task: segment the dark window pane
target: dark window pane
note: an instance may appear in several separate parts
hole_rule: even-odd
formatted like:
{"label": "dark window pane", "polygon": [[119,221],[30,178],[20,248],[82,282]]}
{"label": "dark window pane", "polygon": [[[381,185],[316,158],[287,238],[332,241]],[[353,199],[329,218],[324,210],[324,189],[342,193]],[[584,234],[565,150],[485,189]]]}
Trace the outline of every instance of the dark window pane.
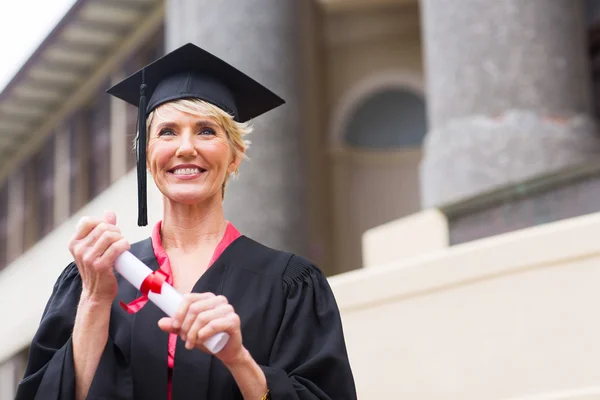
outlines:
{"label": "dark window pane", "polygon": [[85,161],[86,160],[85,131],[84,133],[85,125],[82,120],[83,116],[80,112],[72,117],[69,123],[69,183],[70,211],[71,215],[75,213],[87,203],[87,189]]}
{"label": "dark window pane", "polygon": [[[161,26],[157,34],[144,45],[139,48],[129,59],[124,62],[123,69],[127,76],[134,73],[144,66],[161,57],[165,54],[164,39],[164,26]],[[128,147],[127,156],[127,166],[130,170],[135,167],[136,157],[133,147],[135,137],[137,130],[138,109],[135,106],[127,104],[127,121],[126,132],[127,138],[126,142]]]}
{"label": "dark window pane", "polygon": [[47,141],[41,149],[37,157],[36,163],[36,170],[39,192],[39,205],[38,226],[40,238],[52,231],[54,224],[54,172],[55,150],[55,138],[53,134]]}
{"label": "dark window pane", "polygon": [[24,195],[25,199],[24,204],[24,218],[23,241],[24,251],[26,251],[37,242],[39,233],[37,221],[37,213],[39,205],[39,183],[37,179],[36,168],[35,164],[37,155],[28,160],[24,161],[21,167],[24,175]]}
{"label": "dark window pane", "polygon": [[8,248],[7,244],[8,234],[8,181],[5,181],[0,188],[0,270],[6,266],[8,262],[7,256]]}
{"label": "dark window pane", "polygon": [[108,96],[100,94],[88,111],[88,119],[89,127],[88,131],[89,159],[89,164],[88,169],[89,175],[89,198],[92,199],[104,190],[110,185],[110,159],[111,155],[110,140],[110,100]]}

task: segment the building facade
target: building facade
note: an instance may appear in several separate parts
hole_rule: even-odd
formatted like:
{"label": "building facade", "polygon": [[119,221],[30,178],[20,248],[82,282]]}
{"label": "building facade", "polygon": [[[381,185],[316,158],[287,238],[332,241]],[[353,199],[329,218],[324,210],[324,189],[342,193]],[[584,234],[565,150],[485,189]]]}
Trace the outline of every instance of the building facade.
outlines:
{"label": "building facade", "polygon": [[[125,234],[133,241],[148,236],[149,228],[135,227],[135,156],[132,149],[137,109],[107,96],[103,90],[171,49],[190,41],[213,52],[265,84],[287,100],[286,107],[256,120],[249,157],[238,179],[229,184],[225,204],[226,214],[244,233],[268,245],[301,253],[312,259],[330,276],[358,269],[363,265],[362,236],[370,229],[434,206],[448,217],[451,245],[599,210],[600,140],[595,122],[599,111],[598,46],[600,42],[600,8],[595,2],[579,0],[508,0],[501,2],[465,0],[458,6],[452,0],[326,0],[295,1],[267,0],[146,0],[78,0],[0,95],[0,309],[14,321],[0,329],[0,340],[7,344],[0,352],[0,400],[11,398],[22,373],[28,345],[55,279],[70,259],[65,245],[79,216],[114,209]],[[160,219],[160,195],[150,188],[150,225]],[[3,298],[20,297],[25,290],[35,292],[18,311]]]}

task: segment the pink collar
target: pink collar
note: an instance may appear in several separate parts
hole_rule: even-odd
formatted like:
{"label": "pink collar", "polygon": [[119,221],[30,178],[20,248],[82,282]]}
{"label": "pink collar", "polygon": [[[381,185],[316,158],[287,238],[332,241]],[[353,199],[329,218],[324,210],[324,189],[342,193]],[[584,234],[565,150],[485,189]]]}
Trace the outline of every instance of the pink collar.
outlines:
{"label": "pink collar", "polygon": [[[169,284],[173,284],[172,271],[169,259],[165,249],[163,247],[161,237],[161,231],[162,221],[159,221],[153,229],[151,237],[153,250],[159,266],[161,270],[167,274],[167,281]],[[228,246],[241,236],[240,232],[235,227],[232,223],[228,221],[226,230],[224,236],[218,244],[208,265],[209,268],[221,255]]]}

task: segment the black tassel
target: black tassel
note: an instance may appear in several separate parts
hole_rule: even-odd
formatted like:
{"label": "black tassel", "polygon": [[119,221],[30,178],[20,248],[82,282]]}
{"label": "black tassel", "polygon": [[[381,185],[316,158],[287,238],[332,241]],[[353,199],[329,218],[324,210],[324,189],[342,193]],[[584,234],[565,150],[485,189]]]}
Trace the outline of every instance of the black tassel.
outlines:
{"label": "black tassel", "polygon": [[140,88],[140,97],[138,113],[138,124],[139,130],[137,146],[137,169],[138,191],[138,226],[146,226],[148,223],[147,208],[147,193],[146,154],[147,141],[146,126],[146,110],[147,102],[146,95],[145,72],[142,68],[142,82]]}

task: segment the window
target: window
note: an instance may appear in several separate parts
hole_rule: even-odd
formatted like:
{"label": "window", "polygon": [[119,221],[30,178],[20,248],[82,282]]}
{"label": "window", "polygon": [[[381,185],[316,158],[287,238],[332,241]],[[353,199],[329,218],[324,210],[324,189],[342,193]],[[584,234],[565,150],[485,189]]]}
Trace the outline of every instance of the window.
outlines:
{"label": "window", "polygon": [[399,89],[389,89],[374,95],[358,108],[350,118],[345,137],[348,146],[364,150],[389,150],[403,148],[420,148],[427,129],[425,106],[423,99],[411,92]]}
{"label": "window", "polygon": [[54,188],[54,179],[55,175],[54,171],[55,149],[55,136],[53,133],[42,147],[36,158],[35,166],[36,170],[36,179],[39,192],[38,229],[40,239],[51,232],[54,226],[54,203],[55,199]]}
{"label": "window", "polygon": [[[126,74],[128,76],[134,73],[144,66],[161,57],[165,54],[164,43],[164,26],[162,26],[154,37],[151,39],[135,53],[125,62],[123,67]],[[133,149],[133,145],[137,129],[138,111],[137,107],[127,104],[127,143],[128,147],[127,158],[127,168],[130,169],[134,168],[136,164],[136,155]]]}
{"label": "window", "polygon": [[595,117],[600,117],[600,3],[596,0],[586,0],[586,18],[588,25],[588,36],[590,60],[592,76],[592,87],[594,102]]}
{"label": "window", "polygon": [[8,181],[5,181],[0,188],[0,270],[4,268],[8,263],[8,258],[7,254],[8,250],[8,242],[7,244],[8,236]]}
{"label": "window", "polygon": [[24,179],[24,214],[23,237],[23,251],[27,250],[37,242],[39,233],[37,221],[38,221],[38,216],[37,214],[40,202],[39,193],[39,183],[36,175],[35,154],[34,157],[24,161],[21,167]]}
{"label": "window", "polygon": [[25,181],[25,174],[23,168],[19,167],[13,171],[8,180],[6,188],[8,195],[8,212],[7,217],[8,221],[7,250],[7,264],[9,264],[22,254],[24,250],[24,237],[23,232],[25,229],[25,203],[24,199]]}
{"label": "window", "polygon": [[365,97],[348,112],[347,120],[343,127],[342,149],[334,155],[334,213],[336,242],[335,255],[336,272],[344,272],[362,267],[362,257],[361,236],[369,229],[413,213],[420,209],[419,167],[421,159],[421,145],[427,130],[426,110],[424,100],[419,94],[408,91],[401,87],[392,86],[381,88]]}
{"label": "window", "polygon": [[88,152],[88,147],[85,142],[86,135],[85,132],[86,126],[84,122],[84,114],[78,111],[71,119],[68,124],[69,134],[69,161],[70,159],[69,178],[70,214],[74,214],[88,202],[88,198],[87,165],[86,161]]}
{"label": "window", "polygon": [[[88,115],[87,121],[90,127],[87,129],[89,150],[88,167],[88,177],[89,181],[88,192],[90,201],[109,186],[111,181],[110,176],[110,159],[111,155],[110,138],[110,98],[102,93],[87,111]],[[108,86],[107,82],[104,86]]]}

